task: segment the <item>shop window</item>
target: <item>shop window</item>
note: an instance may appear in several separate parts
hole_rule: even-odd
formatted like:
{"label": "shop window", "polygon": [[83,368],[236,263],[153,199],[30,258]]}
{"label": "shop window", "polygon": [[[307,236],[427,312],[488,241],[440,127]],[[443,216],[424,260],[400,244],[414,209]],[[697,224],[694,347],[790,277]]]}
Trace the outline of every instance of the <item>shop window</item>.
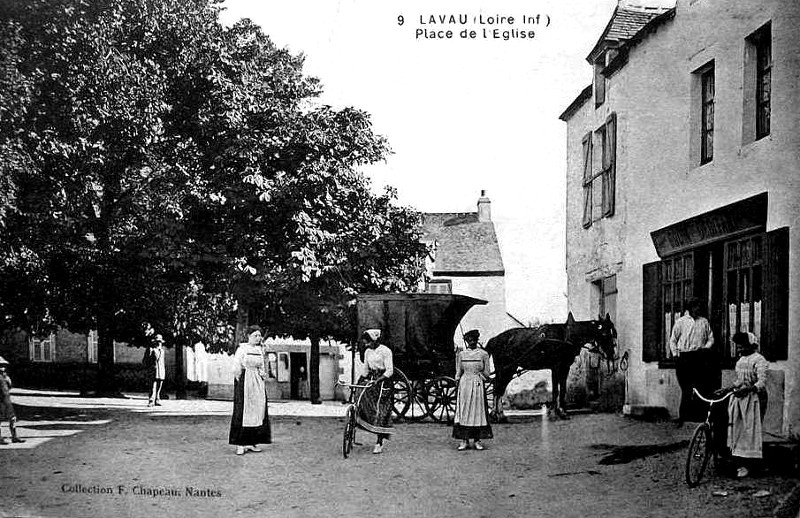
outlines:
{"label": "shop window", "polygon": [[643,359],[648,362],[669,359],[668,341],[674,324],[684,311],[688,297],[695,296],[705,301],[710,312],[709,318],[715,337],[715,349],[721,354],[724,366],[732,368],[735,352],[730,340],[735,331],[750,331],[759,336],[762,354],[770,361],[786,360],[788,352],[788,289],[788,227],[769,232],[751,235],[697,248],[643,266]]}
{"label": "shop window", "polygon": [[725,247],[725,278],[724,291],[726,303],[725,322],[725,338],[723,345],[726,357],[735,358],[737,352],[730,342],[731,337],[737,332],[753,332],[760,339],[762,332],[763,270],[763,242],[761,236],[749,238],[728,242]]}
{"label": "shop window", "polygon": [[38,362],[53,362],[55,359],[55,344],[56,342],[54,333],[46,337],[32,337],[29,341],[29,357],[31,361]]}

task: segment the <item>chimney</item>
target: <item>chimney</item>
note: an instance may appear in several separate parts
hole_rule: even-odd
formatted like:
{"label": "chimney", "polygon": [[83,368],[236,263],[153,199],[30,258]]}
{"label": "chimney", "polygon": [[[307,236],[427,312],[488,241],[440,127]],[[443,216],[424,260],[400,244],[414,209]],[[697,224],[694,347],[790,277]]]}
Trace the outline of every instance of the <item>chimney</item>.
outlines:
{"label": "chimney", "polygon": [[478,222],[491,222],[491,203],[488,197],[486,197],[486,191],[481,189],[481,196],[477,202]]}

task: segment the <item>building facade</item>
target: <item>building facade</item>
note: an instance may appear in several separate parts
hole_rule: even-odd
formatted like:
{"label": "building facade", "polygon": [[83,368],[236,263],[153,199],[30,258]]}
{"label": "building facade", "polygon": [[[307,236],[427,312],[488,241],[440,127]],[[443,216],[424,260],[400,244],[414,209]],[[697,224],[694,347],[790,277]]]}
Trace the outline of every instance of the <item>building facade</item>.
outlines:
{"label": "building facade", "polygon": [[800,431],[800,273],[797,268],[800,224],[800,127],[800,30],[800,3],[775,0],[732,2],[721,0],[677,0],[673,7],[642,7],[621,1],[587,60],[595,70],[594,80],[560,116],[567,124],[567,265],[569,306],[578,319],[609,313],[618,328],[620,350],[629,353],[625,401],[627,411],[660,406],[676,416],[680,394],[667,342],[673,324],[692,295],[703,300],[713,327],[719,371],[712,373],[723,384],[732,378],[735,352],[730,340],[734,331],[751,331],[760,337],[762,354],[770,361],[769,402],[765,426],[768,432],[795,435]]}
{"label": "building facade", "polygon": [[[297,340],[290,337],[286,338],[267,337],[263,342],[267,376],[265,380],[268,397],[273,400],[308,400],[310,395],[309,380],[308,376],[311,345],[309,339]],[[350,354],[344,345],[333,341],[320,344],[320,357],[319,372],[321,400],[345,399],[344,393],[335,385],[338,379],[350,381]],[[233,400],[234,356],[226,353],[207,354],[206,365],[208,384],[207,398],[221,400]]]}

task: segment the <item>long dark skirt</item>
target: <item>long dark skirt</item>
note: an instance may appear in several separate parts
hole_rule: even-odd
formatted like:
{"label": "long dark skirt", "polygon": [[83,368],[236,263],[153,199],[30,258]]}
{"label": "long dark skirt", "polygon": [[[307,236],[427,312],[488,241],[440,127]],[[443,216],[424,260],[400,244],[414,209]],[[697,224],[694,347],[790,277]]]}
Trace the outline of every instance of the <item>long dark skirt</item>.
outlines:
{"label": "long dark skirt", "polygon": [[[358,403],[357,422],[364,429],[373,433],[386,437],[393,433],[392,427],[391,416],[394,401],[393,394],[393,383],[389,380],[385,379],[363,390],[363,394],[359,394]],[[362,378],[360,384],[366,383],[367,378]]]}
{"label": "long dark skirt", "polygon": [[238,380],[234,379],[234,399],[233,412],[230,429],[229,440],[229,444],[242,446],[262,444],[271,444],[271,430],[269,421],[267,400],[265,392],[265,414],[263,422],[260,426],[252,427],[242,427],[244,408],[244,374],[242,374]]}

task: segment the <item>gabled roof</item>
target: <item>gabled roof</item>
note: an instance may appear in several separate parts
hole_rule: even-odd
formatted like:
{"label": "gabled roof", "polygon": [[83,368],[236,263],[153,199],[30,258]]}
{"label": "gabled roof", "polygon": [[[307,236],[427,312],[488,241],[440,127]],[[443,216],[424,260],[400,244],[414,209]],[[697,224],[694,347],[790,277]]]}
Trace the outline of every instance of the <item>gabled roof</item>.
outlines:
{"label": "gabled roof", "polygon": [[582,105],[592,98],[592,84],[589,84],[564,111],[559,117],[559,119],[566,122],[571,118],[573,114],[579,110]]}
{"label": "gabled roof", "polygon": [[653,19],[669,9],[662,7],[638,6],[625,5],[620,3],[615,9],[609,22],[593,49],[585,59],[592,64],[600,53],[607,48],[617,48],[633,37]]}
{"label": "gabled roof", "polygon": [[477,276],[504,275],[504,268],[494,227],[491,221],[479,222],[477,213],[423,213],[423,241],[436,241],[436,247],[433,275],[473,275]]}

